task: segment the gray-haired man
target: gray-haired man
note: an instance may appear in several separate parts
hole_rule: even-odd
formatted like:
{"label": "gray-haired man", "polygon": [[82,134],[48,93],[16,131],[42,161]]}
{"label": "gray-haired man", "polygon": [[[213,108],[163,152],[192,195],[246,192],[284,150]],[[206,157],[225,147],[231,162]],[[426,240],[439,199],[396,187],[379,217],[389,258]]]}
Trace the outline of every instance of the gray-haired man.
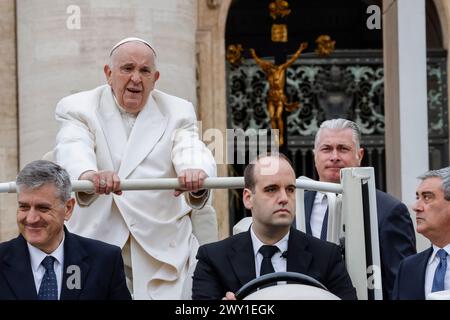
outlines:
{"label": "gray-haired man", "polygon": [[[384,299],[391,299],[395,278],[399,264],[403,258],[416,253],[414,228],[407,207],[397,199],[377,189],[376,195],[381,262],[381,273]],[[349,120],[343,119],[331,119],[323,122],[315,137],[314,155],[315,165],[321,181],[327,182],[340,183],[340,169],[348,167],[359,167],[364,154],[364,149],[360,147],[361,134],[357,124]],[[305,216],[307,233],[326,240],[327,214],[328,210],[326,197],[321,192],[305,192]]]}
{"label": "gray-haired man", "polygon": [[75,202],[71,195],[71,183],[68,173],[58,165],[48,161],[38,160],[26,165],[19,173],[16,180],[18,195],[17,223],[21,234],[16,238],[0,245],[0,300],[10,299],[45,300],[131,299],[126,283],[120,248],[102,242],[81,237],[71,233],[64,227],[64,222],[70,218]]}
{"label": "gray-haired man", "polygon": [[395,284],[393,299],[423,299],[433,292],[450,290],[450,260],[449,256],[450,252],[450,166],[442,169],[430,171],[419,177],[422,181],[416,192],[416,196],[417,200],[413,208],[416,213],[417,231],[423,235],[431,241],[432,245],[429,249],[404,259],[400,265]]}

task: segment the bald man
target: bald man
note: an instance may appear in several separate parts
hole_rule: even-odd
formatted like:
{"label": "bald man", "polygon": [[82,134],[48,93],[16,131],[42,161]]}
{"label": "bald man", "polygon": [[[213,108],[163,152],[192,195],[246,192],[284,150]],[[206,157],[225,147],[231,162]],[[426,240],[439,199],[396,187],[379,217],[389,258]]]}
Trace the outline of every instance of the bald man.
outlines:
{"label": "bald man", "polygon": [[[209,196],[209,191],[202,190],[204,178],[216,175],[216,166],[212,155],[198,137],[195,112],[192,103],[154,89],[160,75],[156,63],[156,51],[147,41],[137,38],[126,38],[114,45],[110,52],[110,61],[104,67],[107,84],[86,92],[82,92],[66,97],[59,102],[56,109],[56,118],[60,125],[55,152],[56,161],[67,169],[72,179],[91,180],[95,187],[95,194],[78,193],[73,219],[66,225],[72,232],[114,244],[122,248],[128,285],[135,299],[180,299],[189,268],[194,264],[199,241],[193,234],[190,216],[191,208],[202,208]],[[181,190],[130,191],[121,193],[120,180],[128,179],[165,178],[178,177],[181,185]],[[185,197],[178,196],[185,191]]]}

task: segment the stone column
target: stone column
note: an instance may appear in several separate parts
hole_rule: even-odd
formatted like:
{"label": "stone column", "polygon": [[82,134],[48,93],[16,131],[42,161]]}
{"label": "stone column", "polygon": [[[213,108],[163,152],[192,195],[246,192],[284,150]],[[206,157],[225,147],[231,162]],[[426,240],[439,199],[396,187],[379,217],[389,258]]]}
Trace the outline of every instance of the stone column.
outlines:
{"label": "stone column", "polygon": [[[1,41],[0,52],[0,81],[2,84],[0,90],[0,182],[4,182],[14,180],[17,173],[18,162],[17,145],[17,108],[16,45],[15,22],[15,0],[5,0],[0,2],[0,37]],[[16,222],[16,196],[13,194],[0,194],[0,241],[8,240],[17,234]]]}
{"label": "stone column", "polygon": [[54,117],[54,110],[57,102],[65,96],[79,91],[91,89],[104,83],[103,67],[108,61],[108,54],[112,45],[122,38],[130,36],[142,37],[153,44],[158,54],[158,66],[162,74],[156,88],[189,100],[196,104],[195,57],[195,34],[197,19],[197,0],[136,0],[132,1],[104,0],[30,0],[17,2],[17,10],[19,97],[20,147],[20,167],[33,160],[41,158],[47,151],[53,149],[57,127]]}
{"label": "stone column", "polygon": [[[415,201],[415,191],[418,184],[417,176],[429,168],[428,157],[427,87],[426,70],[426,47],[425,4],[424,0],[383,0],[383,7],[384,14],[383,19],[384,62],[385,78],[386,150],[386,171],[388,192],[400,199],[408,206]],[[420,235],[417,239],[418,250],[424,249],[430,242]],[[413,220],[415,224],[415,214],[411,210]]]}
{"label": "stone column", "polygon": [[[225,28],[227,15],[231,0],[206,0],[199,2],[198,8],[199,12],[198,17],[197,44],[198,88],[199,110],[200,116],[205,134],[204,136],[205,140],[211,139],[210,146],[214,145],[215,156],[218,163],[218,176],[224,177],[228,175],[226,160],[226,127],[227,123],[226,110],[225,53]],[[215,191],[215,197],[214,206],[218,215],[219,237],[222,239],[229,236],[229,217],[228,190],[223,189]],[[224,148],[219,148],[221,144]]]}

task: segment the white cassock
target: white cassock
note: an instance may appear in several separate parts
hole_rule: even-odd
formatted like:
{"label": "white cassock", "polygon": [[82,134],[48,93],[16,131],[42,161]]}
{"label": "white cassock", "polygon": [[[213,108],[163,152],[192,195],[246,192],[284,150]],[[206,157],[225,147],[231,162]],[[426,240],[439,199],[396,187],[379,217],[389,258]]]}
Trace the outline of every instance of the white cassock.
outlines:
{"label": "white cassock", "polygon": [[[115,103],[110,85],[104,85],[89,91],[81,92],[62,99],[58,104],[56,110],[56,118],[60,125],[56,143],[55,154],[56,161],[68,171],[72,179],[78,179],[83,172],[90,170],[98,171],[105,170],[116,172],[121,179],[173,178],[184,169],[202,169],[211,177],[216,176],[216,166],[212,154],[199,139],[194,108],[190,102],[164,93],[157,90],[152,91],[146,104],[137,117],[128,139],[120,112]],[[88,197],[85,204],[77,205],[73,214],[67,225],[70,231],[80,235],[111,243],[123,248],[128,239],[132,239],[131,257],[132,263],[134,299],[179,299],[190,266],[195,263],[195,257],[198,247],[198,241],[192,233],[192,224],[188,214],[191,210],[183,197],[173,197],[173,190],[125,191],[120,197],[114,194]],[[206,202],[209,192],[200,202],[200,207]]]}

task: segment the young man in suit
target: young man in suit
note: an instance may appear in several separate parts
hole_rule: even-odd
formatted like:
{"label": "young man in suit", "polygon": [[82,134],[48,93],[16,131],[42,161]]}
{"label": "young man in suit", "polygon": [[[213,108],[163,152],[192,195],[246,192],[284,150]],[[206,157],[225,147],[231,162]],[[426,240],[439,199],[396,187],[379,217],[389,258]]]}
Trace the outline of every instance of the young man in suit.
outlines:
{"label": "young man in suit", "polygon": [[[403,203],[386,193],[376,190],[376,201],[378,216],[378,226],[380,245],[382,286],[384,299],[391,299],[396,274],[400,263],[403,258],[416,253],[414,228],[408,209]],[[360,147],[361,134],[357,124],[349,120],[343,119],[331,119],[323,122],[315,137],[314,155],[315,165],[319,176],[319,180],[325,182],[340,183],[340,169],[348,167],[359,167],[364,154],[364,149]],[[326,240],[327,234],[328,210],[328,203],[324,193],[308,191],[305,194],[305,218],[306,232],[318,238]]]}
{"label": "young man in suit", "polygon": [[[296,180],[294,171],[288,159],[281,154],[260,157],[255,162],[248,165],[244,172],[245,187],[243,193],[243,200],[245,207],[251,210],[253,222],[249,230],[218,242],[201,246],[197,255],[198,262],[193,277],[193,299],[219,299],[225,297],[232,300],[236,291],[249,281],[263,274],[270,272],[288,271],[301,273],[311,276],[323,284],[332,293],[343,299],[356,299],[356,293],[346,269],[338,246],[312,237],[291,227],[295,214],[295,186]],[[267,250],[271,252],[271,257],[262,258]]]}
{"label": "young man in suit", "polygon": [[[77,193],[77,204],[74,210],[74,216],[67,225],[70,230],[78,234],[117,245],[123,249],[127,280],[134,299],[180,299],[184,282],[188,277],[189,269],[195,262],[195,254],[199,247],[198,233],[194,235],[191,220],[198,218],[194,214],[190,216],[192,209],[201,209],[209,198],[209,191],[202,189],[204,179],[216,175],[216,165],[211,153],[199,138],[196,115],[193,106],[190,102],[155,89],[155,85],[159,78],[155,50],[148,42],[137,38],[127,38],[114,45],[110,53],[110,61],[104,68],[107,84],[89,91],[81,92],[64,98],[57,104],[56,117],[60,124],[55,151],[56,161],[68,171],[72,179],[83,179],[93,181],[96,194]],[[183,190],[143,190],[121,193],[120,180],[127,179],[177,178]],[[216,214],[212,210],[206,219],[201,220],[216,224]],[[184,198],[178,195],[187,190]],[[218,232],[210,227],[209,232]]]}
{"label": "young man in suit", "polygon": [[416,213],[417,231],[423,235],[431,241],[432,245],[429,249],[412,256],[408,257],[401,262],[397,276],[393,293],[394,299],[416,300],[423,299],[432,292],[450,290],[450,174],[450,166],[442,169],[428,172],[419,177],[422,181],[416,192],[416,196],[417,200],[413,208]]}
{"label": "young man in suit", "polygon": [[0,244],[0,300],[94,300],[102,300],[111,299],[130,300],[131,296],[126,285],[123,262],[120,248],[98,241],[78,236],[67,231],[63,225],[71,216],[75,201],[71,196],[71,182],[68,174],[63,168],[49,161],[39,160],[26,165],[18,175],[16,181],[18,200],[17,223],[21,234],[17,238]]}

